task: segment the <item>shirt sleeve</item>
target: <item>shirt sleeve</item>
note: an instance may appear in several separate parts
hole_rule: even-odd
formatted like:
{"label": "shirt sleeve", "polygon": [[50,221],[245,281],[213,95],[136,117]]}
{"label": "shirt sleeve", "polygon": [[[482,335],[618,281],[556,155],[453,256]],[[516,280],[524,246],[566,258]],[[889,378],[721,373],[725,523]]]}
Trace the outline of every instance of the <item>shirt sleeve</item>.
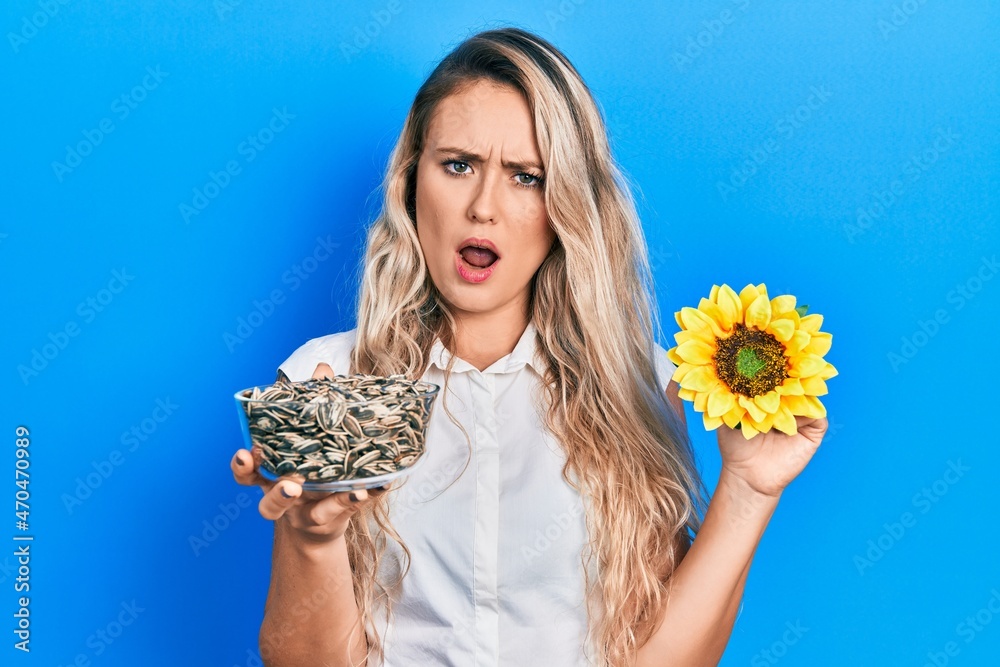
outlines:
{"label": "shirt sleeve", "polygon": [[676,369],[676,365],[667,357],[665,348],[658,344],[654,344],[655,363],[661,391],[666,392],[667,385]]}
{"label": "shirt sleeve", "polygon": [[314,338],[306,342],[293,352],[278,368],[293,382],[299,382],[311,379],[316,368],[321,363],[327,363],[332,369],[334,374],[345,375],[349,373],[352,351],[356,335],[356,328],[349,331]]}
{"label": "shirt sleeve", "polygon": [[308,341],[299,347],[283,362],[279,365],[278,370],[282,371],[291,382],[301,382],[311,378],[317,365],[321,363],[320,354],[320,341],[317,337]]}

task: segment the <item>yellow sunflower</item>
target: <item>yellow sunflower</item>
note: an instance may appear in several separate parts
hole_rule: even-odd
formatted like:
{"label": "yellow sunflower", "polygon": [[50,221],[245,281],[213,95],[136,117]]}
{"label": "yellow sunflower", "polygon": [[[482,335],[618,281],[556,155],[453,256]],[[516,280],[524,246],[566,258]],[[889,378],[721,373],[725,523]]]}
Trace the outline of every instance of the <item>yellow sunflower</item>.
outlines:
{"label": "yellow sunflower", "polygon": [[695,411],[702,413],[706,430],[714,430],[724,423],[731,428],[739,427],[746,439],[773,428],[792,436],[798,431],[795,416],[817,418],[826,416],[825,408],[817,397],[827,394],[826,380],[837,375],[837,370],[822,358],[831,348],[832,334],[819,331],[823,318],[820,314],[805,314],[806,306],[797,306],[793,295],[781,295],[769,300],[765,285],[747,285],[739,294],[727,285],[713,285],[708,299],[702,298],[697,308],[684,307],[674,315],[681,329],[674,337],[677,345],[667,350],[667,356],[677,367],[672,377],[680,386],[679,397],[693,402]]}

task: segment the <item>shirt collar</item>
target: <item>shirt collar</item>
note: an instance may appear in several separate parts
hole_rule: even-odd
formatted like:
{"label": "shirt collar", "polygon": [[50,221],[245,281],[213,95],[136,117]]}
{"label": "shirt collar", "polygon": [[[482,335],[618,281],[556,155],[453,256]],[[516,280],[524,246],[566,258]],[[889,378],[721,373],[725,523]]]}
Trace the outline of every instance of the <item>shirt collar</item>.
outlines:
{"label": "shirt collar", "polygon": [[[528,324],[511,353],[499,359],[482,372],[487,373],[511,373],[517,371],[527,364],[539,374],[543,374],[543,367],[537,356],[536,328],[530,320]],[[438,337],[433,344],[429,355],[430,363],[437,366],[441,371],[445,369],[452,355]],[[451,372],[458,373],[477,369],[471,364],[457,356]]]}

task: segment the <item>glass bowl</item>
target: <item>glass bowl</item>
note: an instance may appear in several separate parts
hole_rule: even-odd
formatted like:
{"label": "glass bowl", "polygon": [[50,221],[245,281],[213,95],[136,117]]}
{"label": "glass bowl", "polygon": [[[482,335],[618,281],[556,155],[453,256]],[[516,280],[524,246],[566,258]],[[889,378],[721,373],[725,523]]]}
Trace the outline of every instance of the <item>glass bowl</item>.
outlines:
{"label": "glass bowl", "polygon": [[285,475],[298,474],[303,477],[302,490],[335,492],[382,486],[411,472],[423,459],[426,431],[439,386],[432,383],[408,380],[403,375],[383,376],[356,374],[313,379],[302,382],[281,382],[242,389],[234,395],[247,448],[253,453],[255,464],[266,478],[276,480]]}

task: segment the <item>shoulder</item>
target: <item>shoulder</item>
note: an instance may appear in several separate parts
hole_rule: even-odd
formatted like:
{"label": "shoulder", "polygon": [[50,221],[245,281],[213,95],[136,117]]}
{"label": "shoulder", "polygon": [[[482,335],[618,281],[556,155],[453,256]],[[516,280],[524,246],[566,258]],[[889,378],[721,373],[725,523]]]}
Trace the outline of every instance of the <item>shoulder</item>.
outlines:
{"label": "shoulder", "polygon": [[676,369],[676,365],[667,357],[666,349],[654,341],[654,356],[655,366],[660,385],[661,391],[666,391],[666,387],[670,380]]}
{"label": "shoulder", "polygon": [[327,363],[337,375],[345,375],[349,373],[351,353],[354,347],[356,336],[356,328],[348,331],[330,334],[308,340],[294,351],[277,369],[283,372],[293,383],[310,379],[319,363]]}

